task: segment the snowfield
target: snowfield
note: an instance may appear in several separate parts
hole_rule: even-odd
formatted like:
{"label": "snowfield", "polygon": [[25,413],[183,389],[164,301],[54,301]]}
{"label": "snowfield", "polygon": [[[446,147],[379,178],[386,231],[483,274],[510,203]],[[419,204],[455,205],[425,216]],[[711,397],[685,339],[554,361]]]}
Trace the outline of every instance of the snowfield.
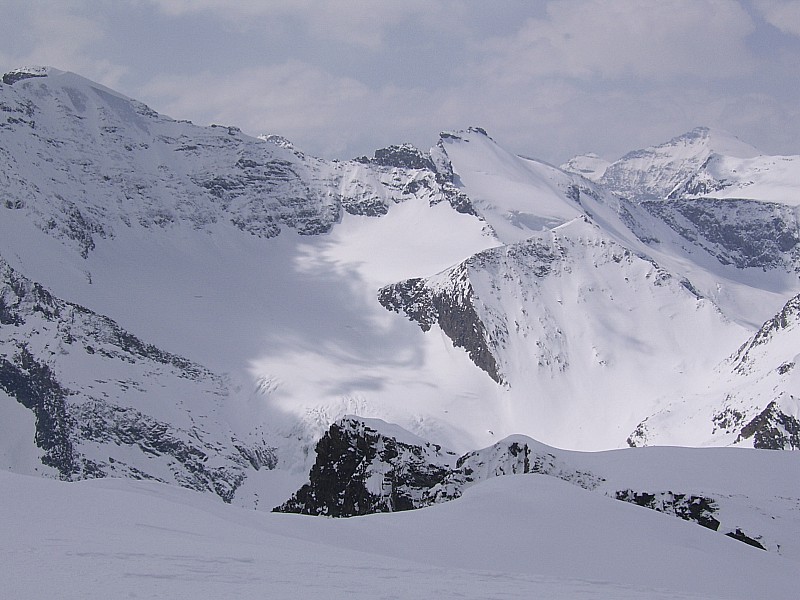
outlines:
{"label": "snowfield", "polygon": [[67,599],[144,598],[408,598],[434,596],[438,598],[663,599],[724,599],[766,597],[778,600],[796,598],[797,561],[768,553],[669,516],[604,497],[541,475],[508,476],[475,486],[460,500],[418,511],[344,519],[326,519],[252,511],[225,505],[205,495],[160,484],[127,480],[101,480],[65,483],[0,472],[2,556],[5,574],[4,594],[21,600],[54,597]]}

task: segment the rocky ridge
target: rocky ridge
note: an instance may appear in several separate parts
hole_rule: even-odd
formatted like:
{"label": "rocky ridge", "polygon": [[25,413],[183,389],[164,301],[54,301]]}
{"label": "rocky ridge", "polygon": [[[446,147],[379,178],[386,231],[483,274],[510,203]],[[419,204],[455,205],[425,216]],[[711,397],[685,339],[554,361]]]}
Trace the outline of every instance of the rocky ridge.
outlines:
{"label": "rocky ridge", "polygon": [[556,477],[586,490],[692,522],[761,549],[779,550],[780,544],[773,540],[767,541],[752,528],[759,526],[759,518],[730,523],[725,514],[731,499],[721,495],[718,499],[701,492],[681,492],[619,488],[621,482],[619,473],[609,478],[600,475],[598,471],[582,465],[583,455],[552,449],[524,436],[512,436],[486,448],[468,453],[455,460],[453,453],[404,431],[396,426],[378,420],[347,417],[333,424],[317,445],[317,459],[309,474],[309,482],[274,511],[333,517],[347,517],[376,513],[418,509],[459,498],[471,486],[495,477],[510,475],[534,475]]}
{"label": "rocky ridge", "polygon": [[41,462],[63,480],[112,476],[154,479],[214,493],[229,502],[250,469],[273,468],[276,462],[274,449],[263,443],[242,440],[212,413],[228,393],[224,379],[197,364],[146,343],[118,326],[115,322],[78,305],[58,299],[40,285],[23,277],[0,258],[0,388],[35,415],[35,445],[41,450]]}
{"label": "rocky ridge", "polygon": [[258,237],[275,237],[286,226],[305,236],[327,233],[344,213],[377,217],[386,213],[389,205],[413,198],[424,198],[433,205],[446,200],[458,211],[472,213],[469,199],[454,186],[451,171],[407,144],[376,151],[375,158],[343,162],[312,158],[276,138],[255,139],[230,126],[200,127],[160,115],[147,106],[73,74],[51,69],[17,71],[6,76],[6,84],[0,88],[0,167],[1,203],[6,209],[24,212],[42,231],[64,242],[85,257],[100,239],[112,238],[120,227],[170,228],[185,222],[195,229],[210,230],[216,223],[227,223]]}

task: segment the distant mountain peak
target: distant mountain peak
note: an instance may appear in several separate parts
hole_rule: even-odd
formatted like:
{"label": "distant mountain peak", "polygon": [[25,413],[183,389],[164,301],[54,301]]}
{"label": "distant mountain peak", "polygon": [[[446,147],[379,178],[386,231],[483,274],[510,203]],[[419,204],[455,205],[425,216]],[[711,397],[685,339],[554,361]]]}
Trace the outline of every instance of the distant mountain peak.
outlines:
{"label": "distant mountain peak", "polygon": [[405,169],[424,169],[436,172],[436,168],[429,155],[424,153],[413,145],[409,143],[403,143],[382,148],[375,151],[372,159],[365,157],[361,157],[355,160],[367,164],[371,163],[379,166],[400,168]]}
{"label": "distant mountain peak", "polygon": [[674,138],[661,146],[675,145],[680,142],[697,145],[704,147],[711,153],[738,158],[751,158],[763,154],[760,150],[744,142],[734,135],[722,129],[712,128],[701,126]]}
{"label": "distant mountain peak", "polygon": [[759,150],[743,142],[731,134],[724,131],[705,127],[697,127],[661,144],[629,152],[606,169],[599,181],[613,191],[616,195],[639,201],[664,199],[698,173],[712,157],[719,156],[742,159],[758,157],[762,154]]}
{"label": "distant mountain peak", "polygon": [[560,166],[561,170],[581,175],[592,181],[599,181],[611,163],[600,157],[595,153],[585,153],[587,154],[576,155],[568,161]]}
{"label": "distant mountain peak", "polygon": [[46,77],[50,75],[63,73],[63,72],[48,66],[27,66],[15,69],[4,74],[2,78],[3,83],[11,85],[18,81],[31,78]]}
{"label": "distant mountain peak", "polygon": [[471,134],[478,134],[490,140],[494,141],[484,128],[476,126],[471,126],[466,129],[452,130],[444,131],[440,133],[440,138],[443,139],[462,140],[467,141]]}
{"label": "distant mountain peak", "polygon": [[277,146],[285,149],[295,151],[295,146],[293,142],[283,136],[275,134],[263,134],[258,136],[258,139],[271,143]]}

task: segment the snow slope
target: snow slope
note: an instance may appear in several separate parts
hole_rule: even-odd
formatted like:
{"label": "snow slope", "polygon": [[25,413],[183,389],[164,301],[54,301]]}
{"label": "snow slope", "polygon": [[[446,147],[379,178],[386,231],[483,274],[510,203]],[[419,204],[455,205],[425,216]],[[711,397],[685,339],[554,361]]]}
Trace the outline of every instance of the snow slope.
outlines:
{"label": "snow slope", "polygon": [[737,444],[759,448],[795,450],[800,448],[800,406],[798,373],[795,368],[799,357],[798,353],[800,330],[800,297],[794,296],[773,318],[768,321],[734,353],[714,369],[708,378],[706,390],[677,399],[643,421],[631,436],[631,443],[638,445],[657,445],[667,438],[672,443],[699,445],[722,445]]}
{"label": "snow slope", "polygon": [[498,478],[470,489],[461,500],[418,511],[336,520],[259,512],[227,506],[199,494],[154,483],[125,480],[98,480],[68,484],[0,472],[0,527],[6,594],[23,600],[51,596],[81,599],[136,596],[152,598],[285,597],[324,598],[403,598],[434,594],[441,598],[636,598],[673,599],[794,598],[796,591],[796,561],[750,547],[690,523],[586,491],[542,475]]}
{"label": "snow slope", "polygon": [[591,153],[582,155],[578,155],[572,158],[568,161],[560,166],[563,171],[580,175],[592,181],[596,182],[600,180],[611,163],[611,162],[601,158],[597,154]]}

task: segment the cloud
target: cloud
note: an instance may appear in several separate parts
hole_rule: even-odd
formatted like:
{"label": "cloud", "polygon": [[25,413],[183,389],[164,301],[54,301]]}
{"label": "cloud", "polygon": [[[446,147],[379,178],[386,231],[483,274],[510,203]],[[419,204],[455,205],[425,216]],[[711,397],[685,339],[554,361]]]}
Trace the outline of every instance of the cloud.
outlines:
{"label": "cloud", "polygon": [[698,125],[721,126],[769,152],[797,152],[798,44],[766,23],[776,23],[787,32],[798,30],[793,15],[799,2],[753,0],[752,6],[731,0],[576,0],[532,3],[522,0],[491,4],[420,0],[377,2],[373,0],[237,0],[141,0],[119,1],[39,0],[35,3],[0,0],[0,14],[13,24],[0,40],[0,61],[11,67],[37,62],[72,70],[144,101],[163,113],[197,122],[237,125],[250,134],[277,133],[292,139],[302,150],[325,157],[349,158],[392,143],[409,142],[424,148],[435,142],[438,131],[480,125],[512,150],[558,163],[576,152],[593,150],[611,159],[634,147],[656,143]]}
{"label": "cloud", "polygon": [[760,0],[755,5],[767,22],[785,33],[800,37],[800,0]]}
{"label": "cloud", "polygon": [[414,128],[417,115],[428,113],[426,93],[388,86],[374,89],[354,79],[334,76],[312,65],[291,59],[279,65],[245,68],[219,75],[206,72],[197,75],[161,76],[155,78],[140,89],[141,96],[159,110],[178,118],[189,118],[201,124],[214,123],[239,126],[248,134],[277,133],[291,139],[300,149],[324,156],[339,155],[365,147],[366,140],[379,145],[396,142],[406,127]]}
{"label": "cloud", "polygon": [[349,0],[345,2],[334,0],[237,0],[233,2],[226,0],[148,0],[165,14],[173,16],[201,13],[211,14],[227,22],[246,29],[259,28],[266,30],[278,20],[302,26],[315,38],[329,39],[375,50],[383,46],[387,29],[400,23],[413,20],[422,24],[435,25],[460,11],[457,2],[447,1],[431,2],[427,0],[404,0],[400,2],[376,2],[372,0]]}
{"label": "cloud", "polygon": [[44,1],[9,8],[14,11],[14,29],[3,34],[15,37],[12,51],[5,52],[2,56],[4,63],[13,67],[33,65],[46,65],[76,72],[111,87],[115,87],[128,69],[92,52],[92,48],[101,44],[105,39],[108,28],[103,18],[95,12],[85,10],[83,3],[65,0],[55,2]]}
{"label": "cloud", "polygon": [[571,2],[551,2],[547,4],[545,17],[528,19],[513,36],[489,40],[484,45],[488,58],[482,66],[483,72],[510,81],[548,76],[584,79],[634,77],[661,79],[688,76],[716,78],[746,73],[754,68],[744,40],[754,29],[754,24],[745,10],[737,3],[726,0],[680,0],[656,3],[645,0],[576,0]]}

